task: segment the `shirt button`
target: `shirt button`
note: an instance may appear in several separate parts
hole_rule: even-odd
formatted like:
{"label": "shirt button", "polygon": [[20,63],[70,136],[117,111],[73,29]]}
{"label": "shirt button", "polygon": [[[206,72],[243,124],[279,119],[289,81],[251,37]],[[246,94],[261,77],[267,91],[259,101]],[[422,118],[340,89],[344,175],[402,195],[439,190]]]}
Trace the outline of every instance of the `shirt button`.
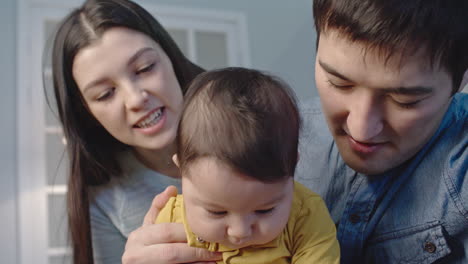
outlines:
{"label": "shirt button", "polygon": [[436,246],[431,242],[426,242],[424,246],[424,250],[429,253],[434,253],[436,250]]}
{"label": "shirt button", "polygon": [[349,220],[352,221],[350,222],[354,224],[360,221],[360,216],[357,214],[351,214],[349,218]]}

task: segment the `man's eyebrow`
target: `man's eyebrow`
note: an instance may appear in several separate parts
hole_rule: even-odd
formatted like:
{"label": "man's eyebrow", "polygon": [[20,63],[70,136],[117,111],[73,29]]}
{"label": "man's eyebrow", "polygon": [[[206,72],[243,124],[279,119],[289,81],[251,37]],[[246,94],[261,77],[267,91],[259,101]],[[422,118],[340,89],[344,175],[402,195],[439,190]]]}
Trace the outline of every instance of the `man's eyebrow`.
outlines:
{"label": "man's eyebrow", "polygon": [[[435,88],[423,86],[409,86],[407,87],[398,87],[384,88],[383,90],[388,93],[406,95],[420,95],[429,94],[433,92]],[[318,62],[323,69],[327,72],[346,81],[350,81],[350,79],[340,73],[332,67],[329,65],[319,60]]]}
{"label": "man's eyebrow", "polygon": [[432,93],[435,90],[431,87],[419,86],[410,86],[408,87],[402,87],[388,88],[384,88],[383,90],[388,93],[394,94],[409,95],[423,95]]}
{"label": "man's eyebrow", "polygon": [[[127,65],[131,65],[133,63],[141,56],[145,53],[154,50],[154,48],[150,47],[144,47],[139,50],[127,60]],[[101,84],[106,82],[106,78],[102,78],[95,80],[84,86],[83,93],[87,91],[90,88]]]}
{"label": "man's eyebrow", "polygon": [[350,79],[340,73],[332,67],[329,65],[325,63],[320,60],[318,60],[319,65],[328,73],[340,78],[346,81],[350,81]]}

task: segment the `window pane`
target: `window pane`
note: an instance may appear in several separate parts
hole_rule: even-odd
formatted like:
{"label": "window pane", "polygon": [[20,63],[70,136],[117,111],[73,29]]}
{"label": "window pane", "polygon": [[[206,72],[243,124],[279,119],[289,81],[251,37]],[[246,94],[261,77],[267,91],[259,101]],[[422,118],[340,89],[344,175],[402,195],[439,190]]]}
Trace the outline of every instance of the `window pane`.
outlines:
{"label": "window pane", "polygon": [[181,29],[168,29],[168,31],[171,36],[177,44],[178,46],[184,54],[184,55],[188,57],[189,56],[188,51],[188,34],[187,30]]}
{"label": "window pane", "polygon": [[54,257],[49,257],[49,264],[72,264],[72,260],[70,256],[52,256]]}
{"label": "window pane", "polygon": [[64,194],[49,194],[48,199],[49,221],[48,220],[49,228],[49,248],[62,248],[68,246],[67,237],[68,239],[67,229],[66,204],[66,198]]}
{"label": "window pane", "polygon": [[44,107],[46,126],[49,127],[60,127],[60,123],[58,118],[58,114],[55,97],[54,96],[51,76],[50,74],[46,74],[45,76],[44,74],[44,82],[46,95],[48,102],[44,99]]}
{"label": "window pane", "polygon": [[46,158],[47,180],[48,185],[65,185],[67,182],[67,177],[68,159],[67,155],[65,151],[65,146],[63,141],[63,137],[61,133],[57,134],[46,134],[46,148],[47,154]]}
{"label": "window pane", "polygon": [[207,69],[219,68],[228,66],[227,57],[227,48],[226,37],[225,33],[211,32],[207,32],[199,31],[195,33],[195,38],[197,54],[198,64]]}
{"label": "window pane", "polygon": [[43,59],[45,58],[45,64],[46,68],[51,68],[51,57],[50,53],[52,48],[53,36],[56,30],[56,29],[58,22],[54,20],[45,20],[44,23],[44,46],[48,48],[44,49],[45,53]]}

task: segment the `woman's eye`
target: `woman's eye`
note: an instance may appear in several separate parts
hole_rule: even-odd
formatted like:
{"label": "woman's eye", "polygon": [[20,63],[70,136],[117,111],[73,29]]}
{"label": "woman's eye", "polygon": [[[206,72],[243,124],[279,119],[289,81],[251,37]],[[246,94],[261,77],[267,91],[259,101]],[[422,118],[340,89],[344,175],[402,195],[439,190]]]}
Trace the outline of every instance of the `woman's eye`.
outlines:
{"label": "woman's eye", "polygon": [[267,214],[273,211],[274,209],[274,207],[271,208],[262,210],[256,210],[255,212],[258,214]]}
{"label": "woman's eye", "polygon": [[97,101],[104,101],[112,97],[115,92],[115,88],[113,87],[109,89],[108,89],[104,92],[98,96]]}
{"label": "woman's eye", "polygon": [[138,69],[136,72],[137,75],[144,73],[149,72],[154,68],[155,64],[156,63],[152,63],[144,67]]}

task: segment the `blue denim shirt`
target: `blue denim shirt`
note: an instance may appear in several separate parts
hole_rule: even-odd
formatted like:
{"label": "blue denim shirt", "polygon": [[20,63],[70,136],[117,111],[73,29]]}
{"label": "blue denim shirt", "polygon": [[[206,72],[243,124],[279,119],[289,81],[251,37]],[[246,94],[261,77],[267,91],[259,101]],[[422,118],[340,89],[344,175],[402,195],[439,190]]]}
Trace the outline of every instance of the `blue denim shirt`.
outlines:
{"label": "blue denim shirt", "polygon": [[319,99],[315,99],[302,105],[303,124],[299,152],[300,157],[295,178],[323,197],[337,226],[337,234],[340,244],[343,263],[468,263],[468,181],[467,177],[468,139],[467,127],[468,107],[468,94],[456,94],[439,128],[426,145],[412,158],[400,166],[380,175],[370,177],[356,172],[349,168],[341,158],[321,112]]}

